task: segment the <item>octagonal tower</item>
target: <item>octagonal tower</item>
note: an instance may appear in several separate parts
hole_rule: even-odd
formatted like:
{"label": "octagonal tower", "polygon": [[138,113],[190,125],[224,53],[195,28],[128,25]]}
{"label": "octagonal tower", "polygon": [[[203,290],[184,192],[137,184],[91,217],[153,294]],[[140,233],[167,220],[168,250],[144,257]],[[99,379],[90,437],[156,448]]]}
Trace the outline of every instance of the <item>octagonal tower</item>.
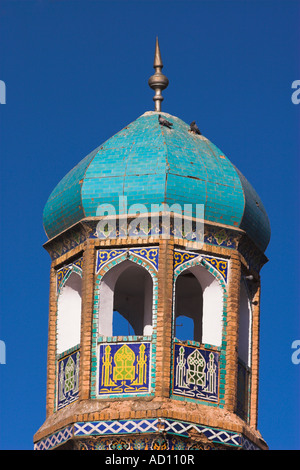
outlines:
{"label": "octagonal tower", "polygon": [[156,72],[148,81],[154,91],[155,111],[148,111],[124,128],[86,157],[62,179],[50,196],[44,210],[44,225],[48,240],[44,245],[51,258],[46,419],[34,437],[36,449],[257,449],[268,449],[257,428],[259,348],[260,270],[267,260],[264,253],[270,238],[269,220],[260,198],[246,179],[221,151],[196,129],[176,117],[161,111],[162,91],[169,83],[161,71],[162,63],[157,41],[154,65]]}

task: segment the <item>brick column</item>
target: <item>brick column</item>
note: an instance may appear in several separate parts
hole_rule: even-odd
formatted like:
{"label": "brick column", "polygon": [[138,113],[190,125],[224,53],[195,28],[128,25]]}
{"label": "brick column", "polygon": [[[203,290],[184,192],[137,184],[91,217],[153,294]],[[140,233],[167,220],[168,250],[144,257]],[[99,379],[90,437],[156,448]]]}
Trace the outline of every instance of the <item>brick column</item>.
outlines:
{"label": "brick column", "polygon": [[230,262],[229,279],[228,285],[229,285],[227,309],[227,321],[226,340],[227,344],[226,351],[226,375],[225,398],[225,405],[228,410],[234,412],[236,408],[237,390],[237,375],[238,353],[238,339],[239,317],[240,291],[241,269],[241,264],[239,255],[236,253],[232,255]]}
{"label": "brick column", "polygon": [[257,428],[258,402],[258,395],[259,373],[259,350],[260,328],[260,300],[261,288],[258,282],[257,287],[252,300],[252,342],[251,349],[252,353],[251,360],[251,368],[250,409],[250,426]]}
{"label": "brick column", "polygon": [[56,275],[56,271],[52,265],[50,272],[50,280],[49,303],[48,337],[47,365],[47,381],[46,404],[46,417],[52,414],[54,410],[55,398],[55,385],[56,375],[55,371],[56,357],[56,332],[57,296]]}
{"label": "brick column", "polygon": [[161,240],[159,246],[159,259],[158,282],[158,296],[157,319],[157,340],[156,363],[156,396],[165,397],[169,397],[170,381],[171,357],[172,309],[173,283],[173,258],[174,242],[171,240]]}
{"label": "brick column", "polygon": [[91,352],[92,330],[93,303],[94,293],[94,267],[95,255],[94,240],[87,240],[83,256],[83,267],[82,290],[82,304],[81,327],[80,358],[79,395],[79,399],[89,399],[90,395],[91,363]]}

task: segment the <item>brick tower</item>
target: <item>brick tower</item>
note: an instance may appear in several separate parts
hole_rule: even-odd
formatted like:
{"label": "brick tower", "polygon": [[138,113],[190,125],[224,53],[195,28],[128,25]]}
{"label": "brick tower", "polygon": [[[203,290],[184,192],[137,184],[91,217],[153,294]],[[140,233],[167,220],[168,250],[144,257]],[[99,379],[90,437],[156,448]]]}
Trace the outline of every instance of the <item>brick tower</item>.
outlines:
{"label": "brick tower", "polygon": [[259,350],[260,270],[267,260],[264,253],[270,238],[270,224],[261,200],[250,184],[221,151],[195,128],[176,117],[161,111],[162,91],[169,83],[161,71],[162,63],[157,41],[154,62],[155,73],[148,81],[154,91],[155,111],[146,112],[86,157],[62,179],[50,196],[44,210],[43,221],[48,240],[44,245],[51,258],[47,378],[46,421],[33,437],[36,449],[232,449],[268,449],[257,428]]}

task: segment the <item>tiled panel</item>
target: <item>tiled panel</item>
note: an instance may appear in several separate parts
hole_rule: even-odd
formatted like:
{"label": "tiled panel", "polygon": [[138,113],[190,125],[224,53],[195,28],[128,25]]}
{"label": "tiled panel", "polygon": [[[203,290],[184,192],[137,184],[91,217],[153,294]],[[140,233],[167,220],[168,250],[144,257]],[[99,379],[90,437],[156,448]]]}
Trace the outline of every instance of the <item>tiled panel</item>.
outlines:
{"label": "tiled panel", "polygon": [[218,402],[219,363],[219,353],[193,346],[189,346],[179,343],[174,343],[174,353],[172,394],[180,397],[184,397],[196,400],[201,400],[216,403]]}
{"label": "tiled panel", "polygon": [[134,395],[149,392],[150,382],[150,376],[151,342],[135,342],[131,343],[127,342],[125,343],[112,343],[99,345],[99,369],[98,396],[109,395]]}
{"label": "tiled panel", "polygon": [[73,402],[78,399],[79,387],[79,370],[80,354],[79,350],[78,350],[58,360],[57,386],[58,390],[57,397],[57,408],[58,410]]}

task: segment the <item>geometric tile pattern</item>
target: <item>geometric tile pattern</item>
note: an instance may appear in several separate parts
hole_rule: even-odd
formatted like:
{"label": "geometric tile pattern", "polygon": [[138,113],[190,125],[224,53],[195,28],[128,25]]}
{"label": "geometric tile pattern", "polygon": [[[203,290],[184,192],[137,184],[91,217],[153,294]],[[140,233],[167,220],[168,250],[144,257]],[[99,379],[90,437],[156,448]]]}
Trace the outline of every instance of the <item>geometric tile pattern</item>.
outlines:
{"label": "geometric tile pattern", "polygon": [[163,432],[170,433],[178,436],[187,437],[192,430],[205,435],[208,440],[214,443],[231,446],[234,448],[241,448],[249,450],[258,450],[258,447],[239,433],[209,427],[197,424],[169,419],[159,418],[134,420],[97,421],[81,422],[75,422],[73,426],[68,427],[58,432],[35,444],[35,449],[40,450],[47,450],[59,445],[73,437],[104,436],[141,434]]}
{"label": "geometric tile pattern", "polygon": [[53,434],[45,439],[38,441],[34,446],[34,450],[49,450],[62,444],[67,441],[73,437],[73,426],[69,426]]}
{"label": "geometric tile pattern", "polygon": [[38,442],[34,446],[35,450],[48,450],[61,444],[74,437],[126,435],[164,432],[173,434],[179,436],[188,437],[191,430],[196,431],[205,435],[209,441],[218,444],[228,445],[234,448],[241,448],[247,450],[259,450],[259,448],[242,434],[191,423],[169,419],[159,418],[134,420],[95,421],[85,422],[75,422],[73,426],[69,426]]}
{"label": "geometric tile pattern", "polygon": [[228,261],[226,260],[214,257],[207,256],[203,256],[203,259],[207,262],[219,272],[223,278],[226,283],[227,283],[228,263]]}
{"label": "geometric tile pattern", "polygon": [[74,428],[74,436],[95,435],[127,434],[138,433],[147,432],[145,433],[157,432],[158,428],[157,426],[158,422],[158,419],[147,419],[143,420],[128,420],[114,421],[96,422],[98,421],[86,423],[84,422],[75,423]]}
{"label": "geometric tile pattern", "polygon": [[[97,437],[76,439],[75,444],[75,450],[100,450],[104,451],[117,450],[137,450],[139,451],[146,450],[159,451],[174,450],[181,451],[186,450],[190,451],[203,450],[218,450],[220,445],[209,443],[196,443],[192,440],[180,437],[178,438],[172,434],[166,436],[159,434],[154,435],[140,434],[125,438],[122,435],[113,437]],[[109,462],[105,461],[105,463],[115,463],[114,455],[105,458],[112,458],[113,462]],[[150,458],[155,459],[154,454]],[[149,463],[153,463],[152,459]],[[191,458],[194,459],[194,454]],[[159,464],[164,462],[159,461]],[[142,459],[143,462],[147,460]],[[117,459],[121,457],[116,457]]]}
{"label": "geometric tile pattern", "polygon": [[235,446],[241,446],[241,435],[238,433],[217,429],[191,423],[166,419],[160,418],[162,419],[145,419],[138,421],[132,420],[126,421],[89,422],[75,423],[74,428],[74,436],[101,435],[123,434],[142,433],[148,433],[162,431],[169,433],[170,432],[183,437],[188,437],[191,430],[194,430],[205,435],[210,440],[216,443],[220,443]]}

